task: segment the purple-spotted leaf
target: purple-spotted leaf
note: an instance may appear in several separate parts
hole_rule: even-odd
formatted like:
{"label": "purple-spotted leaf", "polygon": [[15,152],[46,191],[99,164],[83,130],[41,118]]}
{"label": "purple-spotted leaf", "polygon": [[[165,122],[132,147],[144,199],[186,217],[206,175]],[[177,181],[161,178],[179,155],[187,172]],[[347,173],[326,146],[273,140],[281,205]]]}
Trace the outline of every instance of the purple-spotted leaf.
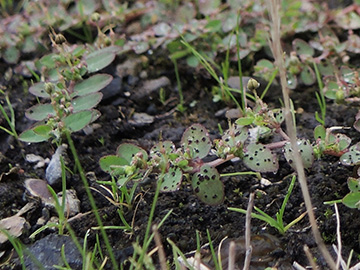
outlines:
{"label": "purple-spotted leaf", "polygon": [[251,169],[255,171],[262,172],[275,172],[278,170],[279,164],[278,166],[278,161],[276,157],[272,152],[271,150],[267,148],[263,145],[259,143],[252,143],[248,145],[247,145],[245,149],[244,150],[244,155],[243,160],[245,165]]}
{"label": "purple-spotted leaf", "polygon": [[312,69],[312,68],[306,65],[305,67],[304,65],[302,72],[301,70],[300,77],[301,79],[304,84],[310,86],[308,85],[313,85],[315,83],[316,79],[315,73]]}
{"label": "purple-spotted leaf", "polygon": [[340,158],[340,162],[344,165],[346,165],[351,166],[360,164],[360,143],[357,143],[357,144],[350,147],[348,152],[344,153]]}
{"label": "purple-spotted leaf", "polygon": [[[300,139],[297,141],[297,145],[299,152],[300,156],[302,159],[303,165],[306,169],[311,167],[314,161],[314,157],[313,148],[308,140]],[[295,170],[294,161],[294,157],[293,150],[291,147],[291,143],[289,142],[285,144],[284,149],[284,154],[286,159],[292,168],[293,167]]]}
{"label": "purple-spotted leaf", "polygon": [[77,96],[83,96],[88,94],[97,92],[104,88],[105,87],[111,82],[113,78],[111,75],[105,74],[96,74],[82,81],[75,85],[74,90],[73,94],[72,92],[72,97]]}
{"label": "purple-spotted leaf", "polygon": [[179,187],[181,183],[183,174],[180,168],[172,167],[173,168],[169,168],[168,172],[164,174],[163,181],[160,187],[160,190],[163,192],[171,192],[176,191]]}
{"label": "purple-spotted leaf", "polygon": [[272,112],[276,122],[280,124],[285,120],[284,114],[282,109],[273,109]]}
{"label": "purple-spotted leaf", "polygon": [[222,140],[224,141],[226,145],[232,148],[233,147],[238,147],[244,143],[248,137],[249,135],[248,128],[243,126],[237,125],[232,125],[229,129],[225,131],[224,135],[222,136]]}
{"label": "purple-spotted leaf", "polygon": [[176,149],[174,143],[170,141],[161,141],[153,146],[150,151],[150,155],[153,155],[158,153],[163,154],[170,155],[168,154],[174,153]]}
{"label": "purple-spotted leaf", "polygon": [[203,126],[199,124],[194,124],[187,128],[184,133],[181,140],[181,144],[184,150],[189,149],[192,158],[203,158],[208,155],[209,152],[212,146],[212,145],[207,129]]}
{"label": "purple-spotted leaf", "polygon": [[334,72],[334,67],[330,60],[328,59],[323,59],[318,65],[318,67],[320,74],[324,76],[328,76],[333,75],[335,71]]}
{"label": "purple-spotted leaf", "polygon": [[54,116],[55,114],[55,112],[52,105],[50,104],[40,104],[33,106],[26,110],[25,115],[28,118],[32,120],[39,121],[46,119],[49,116]]}
{"label": "purple-spotted leaf", "polygon": [[127,161],[129,165],[136,154],[141,153],[144,160],[146,160],[148,159],[148,155],[145,150],[140,147],[133,144],[128,143],[124,143],[118,146],[116,153],[118,154],[116,155],[123,158]]}
{"label": "purple-spotted leaf", "polygon": [[347,181],[348,186],[351,192],[360,192],[360,179],[358,178],[349,177]]}
{"label": "purple-spotted leaf", "polygon": [[211,205],[215,205],[219,204],[223,201],[224,195],[224,188],[223,184],[220,180],[220,176],[218,172],[215,168],[205,164],[201,167],[199,172],[194,174],[192,177],[192,186],[195,193],[198,198],[205,203]]}
{"label": "purple-spotted leaf", "polygon": [[350,208],[356,208],[360,209],[360,192],[352,192],[350,193],[349,193],[343,198],[342,203],[346,206]]}
{"label": "purple-spotted leaf", "polygon": [[46,98],[50,98],[50,96],[45,90],[45,83],[43,82],[40,82],[36,83],[29,88],[29,92],[34,95],[40,97]]}
{"label": "purple-spotted leaf", "polygon": [[326,134],[326,130],[324,126],[320,125],[319,125],[315,127],[314,132],[314,137],[316,141],[318,139],[325,140]]}
{"label": "purple-spotted leaf", "polygon": [[314,50],[308,43],[301,39],[297,38],[298,39],[293,40],[292,44],[293,46],[293,50],[296,51],[297,55],[304,55],[313,56],[314,54]]}

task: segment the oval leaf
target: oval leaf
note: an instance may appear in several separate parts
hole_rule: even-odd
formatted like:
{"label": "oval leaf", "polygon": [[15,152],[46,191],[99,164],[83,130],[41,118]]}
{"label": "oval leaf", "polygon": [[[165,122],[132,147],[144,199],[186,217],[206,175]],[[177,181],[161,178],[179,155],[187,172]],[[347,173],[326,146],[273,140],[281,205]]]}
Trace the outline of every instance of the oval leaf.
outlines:
{"label": "oval leaf", "polygon": [[110,173],[114,170],[111,169],[111,166],[121,166],[128,165],[128,161],[125,159],[121,157],[114,155],[107,155],[109,156],[105,156],[100,159],[99,163],[102,170],[108,173]]}
{"label": "oval leaf", "polygon": [[350,208],[358,208],[359,210],[360,206],[359,202],[360,200],[360,192],[351,192],[344,197],[342,201],[344,205],[345,205]]}
{"label": "oval leaf", "polygon": [[315,83],[316,79],[314,71],[308,66],[304,66],[303,70],[301,71],[300,76],[301,79],[304,84],[310,86],[308,85],[313,85]]}
{"label": "oval leaf", "polygon": [[263,145],[262,144],[252,143],[247,146],[244,150],[245,154],[243,160],[246,166],[255,171],[262,172],[276,172],[278,169],[278,161],[276,157],[271,151],[271,150],[267,148]]}
{"label": "oval leaf", "polygon": [[[299,153],[302,159],[303,165],[306,169],[311,167],[314,161],[314,157],[313,148],[308,140],[300,139],[297,142]],[[295,170],[294,162],[293,164],[294,156],[293,151],[291,147],[291,142],[290,144],[289,142],[285,144],[284,149],[284,154],[286,159],[292,168],[293,167]]]}
{"label": "oval leaf", "polygon": [[50,98],[50,96],[45,90],[45,83],[43,82],[40,82],[36,83],[29,88],[29,92],[34,95],[40,97],[46,98]]}
{"label": "oval leaf", "polygon": [[46,119],[49,116],[54,116],[55,114],[55,112],[51,104],[39,104],[34,106],[33,106],[26,111],[25,114],[26,117],[32,120],[39,121]]}
{"label": "oval leaf", "polygon": [[85,60],[87,65],[88,72],[90,73],[98,71],[104,68],[110,64],[114,60],[116,56],[116,52],[119,51],[119,47],[115,46],[111,46],[106,48],[95,51],[86,56]]}
{"label": "oval leaf", "polygon": [[72,132],[80,131],[82,129],[86,126],[93,121],[93,116],[94,118],[93,111],[87,110],[88,111],[83,111],[76,113],[70,115],[65,118],[64,121],[65,126]]}
{"label": "oval leaf", "polygon": [[128,163],[129,166],[131,162],[133,157],[138,153],[141,152],[143,156],[143,159],[146,160],[148,159],[148,155],[146,151],[140,147],[130,143],[122,143],[117,149],[117,156],[124,158]]}
{"label": "oval leaf", "polygon": [[187,128],[184,132],[181,140],[181,144],[184,150],[189,149],[192,158],[203,158],[208,155],[209,152],[212,146],[212,145],[207,129],[203,126],[199,124],[194,124]]}
{"label": "oval leaf", "polygon": [[103,93],[95,93],[79,97],[75,99],[71,102],[73,107],[73,113],[80,112],[78,111],[88,110],[94,108],[101,100],[103,95],[101,94]]}
{"label": "oval leaf", "polygon": [[195,173],[192,177],[192,186],[195,193],[200,200],[207,204],[214,205],[220,204],[223,200],[224,196],[224,188],[223,184],[220,180],[220,175],[216,169],[208,165],[203,165],[198,173]]}
{"label": "oval leaf", "polygon": [[313,56],[314,54],[314,50],[308,43],[301,39],[296,38],[292,43],[293,45],[293,50],[296,51],[297,55],[304,55]]}
{"label": "oval leaf", "polygon": [[34,143],[47,141],[50,137],[51,136],[43,136],[39,134],[35,133],[33,129],[29,129],[20,134],[19,139],[19,140],[30,143]]}
{"label": "oval leaf", "polygon": [[75,85],[74,90],[74,94],[73,92],[72,96],[81,96],[100,91],[100,90],[104,88],[111,82],[113,78],[111,75],[105,74],[97,74],[95,75],[90,77],[79,83]]}
{"label": "oval leaf", "polygon": [[182,171],[178,168],[172,167],[174,168],[169,168],[168,172],[164,174],[163,181],[161,184],[160,189],[163,192],[171,192],[176,191],[179,187],[181,183],[182,179]]}

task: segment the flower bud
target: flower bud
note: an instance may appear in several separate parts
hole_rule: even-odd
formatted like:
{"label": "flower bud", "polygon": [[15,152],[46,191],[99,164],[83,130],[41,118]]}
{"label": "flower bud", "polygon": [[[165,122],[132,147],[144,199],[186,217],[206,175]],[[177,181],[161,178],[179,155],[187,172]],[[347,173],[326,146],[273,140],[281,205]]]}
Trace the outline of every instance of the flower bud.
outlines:
{"label": "flower bud", "polygon": [[252,91],[257,89],[260,85],[255,79],[251,78],[250,78],[247,84],[247,88]]}
{"label": "flower bud", "polygon": [[45,83],[45,92],[49,94],[51,94],[54,90],[54,85],[51,83]]}
{"label": "flower bud", "polygon": [[99,21],[101,17],[99,13],[96,12],[92,14],[90,18],[91,18],[91,21],[95,22]]}
{"label": "flower bud", "polygon": [[55,43],[59,45],[60,45],[66,42],[66,38],[61,34],[56,34],[55,39]]}

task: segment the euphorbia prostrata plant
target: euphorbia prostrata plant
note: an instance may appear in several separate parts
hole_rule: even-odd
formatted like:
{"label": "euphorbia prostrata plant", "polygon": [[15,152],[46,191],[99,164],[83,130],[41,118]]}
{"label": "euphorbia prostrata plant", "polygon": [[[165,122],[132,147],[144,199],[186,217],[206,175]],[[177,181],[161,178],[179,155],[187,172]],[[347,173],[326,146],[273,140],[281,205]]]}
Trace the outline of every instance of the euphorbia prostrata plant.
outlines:
{"label": "euphorbia prostrata plant", "polygon": [[[270,109],[254,92],[256,100],[255,105],[251,108],[247,108],[245,114],[233,123],[229,123],[229,128],[224,131],[221,138],[211,141],[207,130],[202,124],[193,124],[184,131],[179,148],[172,141],[160,141],[151,148],[149,153],[140,147],[129,143],[124,143],[119,146],[115,154],[102,157],[99,162],[102,169],[116,178],[119,186],[124,186],[130,181],[141,181],[151,174],[156,175],[163,173],[161,188],[161,192],[173,192],[179,189],[183,180],[189,179],[195,194],[202,201],[208,204],[213,205],[221,203],[224,198],[224,187],[216,167],[221,164],[234,158],[240,158],[246,167],[253,171],[261,173],[271,172],[276,173],[279,166],[277,154],[272,150],[280,149],[289,165],[293,168],[293,152],[288,137],[281,127],[284,117],[281,109]],[[353,165],[360,164],[360,148],[358,144],[350,147],[351,139],[342,133],[333,133],[342,127],[325,128],[320,125],[315,128],[314,133],[315,139],[312,143],[309,139],[298,139],[297,146],[305,169],[312,168],[314,160],[326,155],[338,156],[343,165]],[[265,144],[261,143],[264,138],[270,137],[278,133],[284,140]],[[214,160],[209,162],[202,160],[210,154],[218,157]],[[356,191],[359,197],[360,192]]]}
{"label": "euphorbia prostrata plant", "polygon": [[97,49],[80,45],[69,46],[62,34],[53,34],[52,43],[58,52],[43,57],[37,62],[37,66],[45,76],[44,81],[36,83],[30,87],[29,92],[38,97],[49,102],[35,105],[26,111],[26,117],[37,122],[34,126],[22,133],[19,138],[23,141],[28,142],[39,142],[46,141],[52,138],[58,143],[60,142],[65,130],[72,132],[80,131],[89,124],[97,119],[101,114],[93,108],[102,100],[102,95],[99,91],[108,85],[112,80],[112,76],[108,74],[91,74],[102,69],[111,63],[114,59],[119,48],[114,46]]}

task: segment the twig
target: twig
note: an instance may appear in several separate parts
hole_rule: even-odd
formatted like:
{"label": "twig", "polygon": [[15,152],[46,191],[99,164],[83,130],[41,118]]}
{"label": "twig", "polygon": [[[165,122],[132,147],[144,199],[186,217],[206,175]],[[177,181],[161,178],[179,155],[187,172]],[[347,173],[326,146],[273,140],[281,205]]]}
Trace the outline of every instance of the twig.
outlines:
{"label": "twig", "polygon": [[250,265],[252,252],[251,239],[251,229],[250,231],[251,223],[251,213],[253,208],[254,202],[254,193],[251,193],[249,197],[249,200],[246,214],[245,229],[245,242],[246,254],[244,263],[243,270],[245,270],[249,269]]}
{"label": "twig", "polygon": [[270,1],[266,1],[272,24],[270,45],[275,59],[276,65],[279,69],[279,72],[285,108],[285,120],[287,129],[294,155],[294,162],[305,203],[306,208],[308,212],[309,219],[315,240],[330,269],[336,270],[336,265],[325,245],[321,237],[316,221],[306,180],[303,164],[298,150],[296,133],[296,129],[294,125],[293,119],[291,116],[289,91],[287,87],[286,71],[281,44],[280,31],[280,17],[279,10],[281,5],[280,0],[272,0]]}
{"label": "twig", "polygon": [[167,270],[166,262],[166,258],[163,246],[161,240],[161,238],[159,234],[158,229],[156,224],[155,223],[152,227],[152,228],[154,235],[154,240],[156,245],[158,249],[158,253],[161,270]]}
{"label": "twig", "polygon": [[229,249],[228,264],[228,270],[234,270],[235,268],[235,261],[236,253],[235,255],[236,249],[236,245],[234,241],[231,241],[229,245]]}
{"label": "twig", "polygon": [[318,267],[315,262],[314,258],[311,253],[308,246],[306,245],[305,244],[303,248],[309,262],[313,270],[319,269],[318,268]]}
{"label": "twig", "polygon": [[334,207],[335,209],[335,213],[337,224],[336,232],[337,236],[337,241],[338,245],[337,250],[338,250],[336,264],[336,268],[339,269],[340,264],[342,257],[341,253],[342,245],[341,240],[340,223],[340,219],[337,205],[335,202]]}

